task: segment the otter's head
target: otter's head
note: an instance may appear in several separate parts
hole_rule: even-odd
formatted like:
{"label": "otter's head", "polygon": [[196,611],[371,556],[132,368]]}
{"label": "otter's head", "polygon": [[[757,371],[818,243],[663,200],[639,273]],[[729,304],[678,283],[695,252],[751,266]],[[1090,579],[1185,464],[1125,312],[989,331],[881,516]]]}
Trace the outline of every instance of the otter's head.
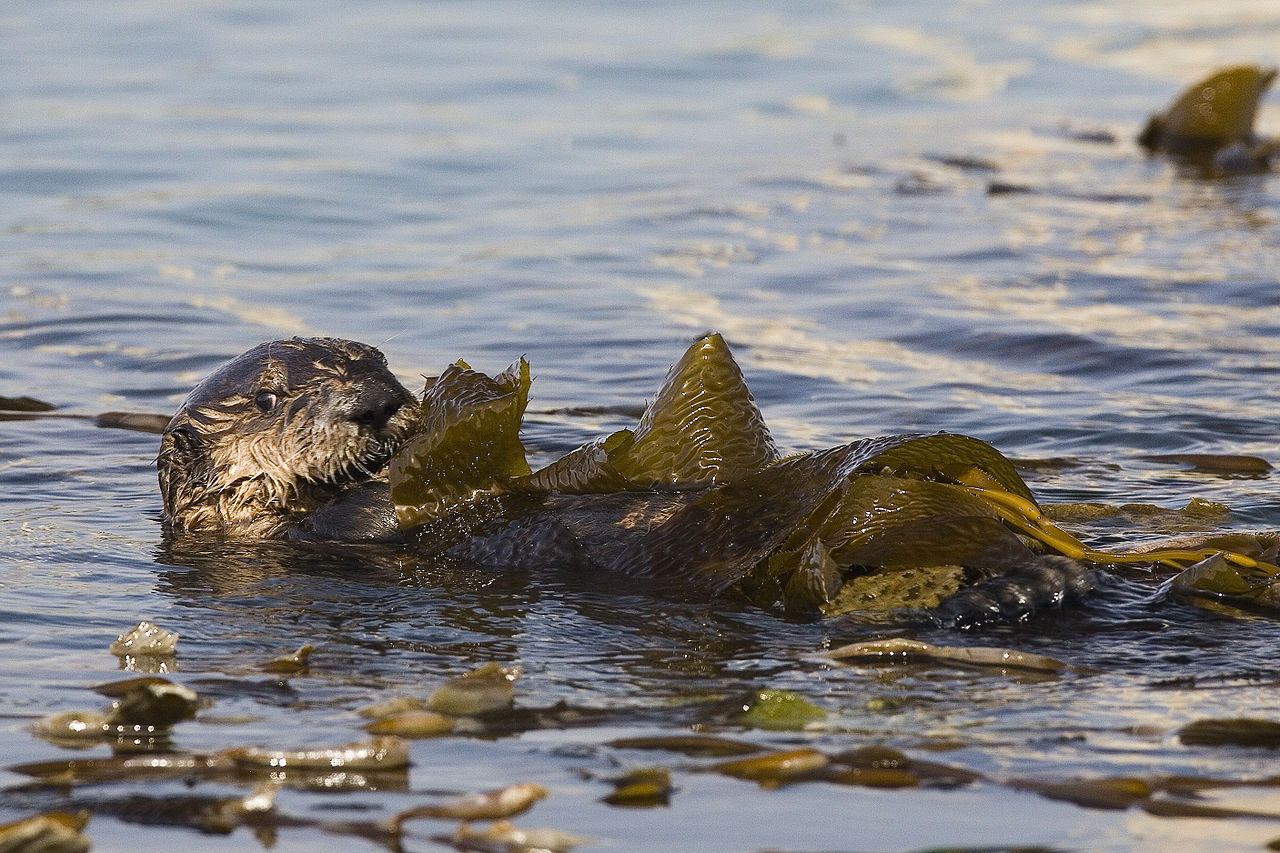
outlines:
{"label": "otter's head", "polygon": [[302,517],[335,497],[345,488],[371,479],[382,469],[397,446],[401,432],[392,416],[415,398],[391,375],[381,351],[362,343],[328,338],[295,339],[262,343],[218,369],[195,388],[165,429],[157,464],[166,526],[176,530],[215,530],[243,536],[281,536]]}

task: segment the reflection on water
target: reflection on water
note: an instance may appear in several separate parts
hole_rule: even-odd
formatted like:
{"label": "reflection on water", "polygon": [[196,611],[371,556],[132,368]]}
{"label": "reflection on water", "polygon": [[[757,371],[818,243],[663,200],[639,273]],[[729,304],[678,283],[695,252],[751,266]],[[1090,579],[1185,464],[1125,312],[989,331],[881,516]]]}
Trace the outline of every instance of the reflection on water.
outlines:
{"label": "reflection on water", "polygon": [[[70,413],[171,412],[202,375],[259,341],[297,333],[337,334],[381,346],[409,388],[459,357],[492,374],[525,353],[535,374],[526,439],[535,462],[627,425],[690,339],[710,329],[725,333],[779,445],[792,452],[872,435],[944,429],[981,436],[1025,464],[1024,476],[1045,502],[1149,503],[1176,510],[1198,497],[1230,508],[1204,526],[1225,530],[1275,529],[1280,507],[1270,474],[1246,478],[1150,461],[1152,455],[1210,453],[1276,457],[1279,224],[1275,174],[1203,182],[1132,142],[1147,117],[1215,65],[1276,62],[1280,11],[1259,2],[823,3],[767,10],[720,3],[568,6],[313,3],[301,10],[202,0],[177,15],[157,2],[33,3],[0,13],[0,194],[1,394],[41,397]],[[172,735],[177,750],[204,754],[242,745],[337,745],[361,736],[355,709],[377,699],[419,695],[487,660],[522,666],[516,706],[531,714],[502,731],[413,742],[408,780],[376,792],[286,791],[277,808],[301,821],[268,836],[206,834],[124,815],[122,803],[155,815],[180,798],[247,797],[240,781],[124,782],[73,788],[96,812],[88,831],[102,850],[150,844],[196,850],[309,849],[335,842],[377,850],[367,836],[326,834],[316,823],[381,820],[432,797],[536,780],[552,794],[516,822],[588,834],[622,850],[907,849],[943,845],[1042,844],[1056,847],[1252,849],[1280,834],[1280,821],[1178,818],[1049,799],[1015,783],[1179,774],[1254,781],[1273,776],[1268,750],[1182,745],[1176,730],[1201,717],[1273,716],[1275,617],[1170,601],[1157,574],[1117,573],[1083,607],[973,636],[869,619],[794,625],[731,599],[710,604],[589,574],[475,571],[390,549],[162,542],[152,436],[65,419],[0,422],[0,510],[6,558],[0,565],[0,742],[10,764],[67,757],[27,729],[41,714],[95,705],[89,686],[122,676],[109,642],[144,617],[181,633],[174,677],[215,701]],[[695,729],[835,755],[875,743],[984,775],[963,788],[884,791],[813,781],[765,791],[675,754],[638,755],[603,745],[617,737]],[[1044,679],[913,665],[834,665],[814,655],[851,639],[892,634],[1038,651],[1090,670]],[[733,708],[761,687],[793,691],[827,711],[823,724],[803,733],[742,730]],[[620,772],[641,763],[670,767],[677,788],[667,809],[624,809],[601,802]],[[1149,516],[1071,521],[1089,543],[1112,547],[1172,533]],[[67,804],[65,789],[21,789],[27,778],[0,768],[0,821]],[[1276,813],[1269,786],[1199,791],[1205,804]],[[318,646],[309,669],[281,684],[255,667],[308,641]],[[1259,112],[1259,130],[1280,132],[1274,93]]]}

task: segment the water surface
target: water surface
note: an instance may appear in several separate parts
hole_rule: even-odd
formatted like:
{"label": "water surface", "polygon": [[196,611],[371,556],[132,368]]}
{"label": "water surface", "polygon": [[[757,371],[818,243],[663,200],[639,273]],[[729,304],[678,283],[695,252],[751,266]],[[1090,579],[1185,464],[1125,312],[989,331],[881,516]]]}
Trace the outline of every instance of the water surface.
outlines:
{"label": "water surface", "polygon": [[[535,463],[624,425],[691,339],[710,329],[726,335],[781,446],[797,451],[880,433],[945,429],[979,436],[1032,465],[1024,473],[1043,501],[1145,502],[1178,509],[1197,496],[1231,507],[1215,529],[1275,529],[1280,507],[1272,479],[1219,476],[1143,461],[1151,453],[1251,454],[1276,462],[1280,185],[1273,174],[1207,182],[1144,155],[1131,140],[1147,116],[1216,64],[1276,61],[1280,14],[1270,3],[811,3],[797,9],[722,3],[311,3],[303,7],[210,0],[183,6],[116,0],[97,3],[19,3],[0,12],[0,293],[0,394],[39,396],[71,413],[171,411],[208,370],[263,339],[322,333],[379,344],[408,385],[460,357],[492,373],[525,354],[536,374],[525,439]],[[518,706],[569,705],[599,713],[583,726],[414,742],[412,770],[391,789],[320,792],[284,788],[277,809],[310,820],[382,819],[444,791],[473,792],[532,778],[553,792],[519,823],[582,833],[615,850],[906,850],[933,845],[1041,844],[1064,849],[1253,849],[1280,834],[1280,820],[1204,820],[1085,808],[1012,787],[1015,780],[1189,774],[1240,781],[1274,776],[1270,751],[1183,747],[1175,731],[1200,716],[1274,716],[1277,619],[1171,603],[1138,576],[1115,581],[1089,607],[977,636],[922,632],[932,642],[1001,644],[1049,653],[1098,673],[1039,680],[932,668],[839,667],[813,655],[869,631],[847,623],[795,624],[744,606],[671,603],[607,583],[528,575],[442,575],[384,556],[277,546],[177,554],[160,540],[152,435],[48,418],[1,423],[0,738],[6,764],[76,756],[30,735],[39,715],[101,704],[86,687],[123,675],[107,644],[143,617],[182,633],[175,679],[216,695],[216,704],[174,732],[180,750],[343,743],[360,735],[354,709],[383,697],[417,694],[490,659],[522,666]],[[987,780],[955,790],[886,791],[814,783],[769,790],[698,770],[700,761],[604,747],[617,736],[685,732],[694,726],[778,747],[806,743],[832,752],[877,742],[981,773]],[[244,796],[247,786],[174,781],[92,786],[94,849],[260,850],[251,832],[207,836],[119,809],[128,796]],[[829,712],[825,725],[804,734],[737,730],[724,708],[758,687],[794,689]],[[606,806],[608,776],[647,763],[673,767],[678,788],[667,809]],[[259,679],[252,666],[308,641],[318,646],[312,669],[278,693],[199,686]],[[25,777],[0,769],[0,821],[63,804],[62,794],[19,792]],[[377,849],[372,843],[304,827],[280,832],[272,850]],[[1273,787],[1215,791],[1210,802],[1280,814]],[[1140,542],[1161,532],[1118,522],[1080,531],[1096,543]],[[1261,130],[1280,132],[1274,94],[1260,113]],[[1158,685],[1191,675],[1214,689]],[[990,196],[992,181],[1034,190]],[[453,828],[423,821],[420,836]]]}

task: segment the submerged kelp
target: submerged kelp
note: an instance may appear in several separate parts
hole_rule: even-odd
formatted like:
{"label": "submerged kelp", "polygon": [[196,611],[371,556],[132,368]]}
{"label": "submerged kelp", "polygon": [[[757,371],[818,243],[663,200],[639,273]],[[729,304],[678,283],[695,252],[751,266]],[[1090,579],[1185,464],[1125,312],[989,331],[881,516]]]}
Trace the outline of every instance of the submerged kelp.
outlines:
{"label": "submerged kelp", "polygon": [[[938,608],[944,619],[963,626],[1025,617],[1088,591],[1089,574],[1054,554],[1099,564],[1162,562],[1180,569],[1214,552],[1195,550],[1112,553],[1091,549],[1048,519],[1011,462],[984,441],[958,434],[880,436],[782,459],[724,339],[714,333],[697,340],[673,367],[635,425],[585,445],[531,473],[518,436],[532,381],[525,360],[492,380],[459,362],[428,387],[411,418],[411,437],[390,465],[391,491],[401,525],[415,528],[418,545],[459,559],[504,568],[591,567],[680,585],[688,591],[718,594],[734,588],[758,604],[800,618],[857,611]],[[1263,574],[1270,564],[1232,554],[1227,559]]]}

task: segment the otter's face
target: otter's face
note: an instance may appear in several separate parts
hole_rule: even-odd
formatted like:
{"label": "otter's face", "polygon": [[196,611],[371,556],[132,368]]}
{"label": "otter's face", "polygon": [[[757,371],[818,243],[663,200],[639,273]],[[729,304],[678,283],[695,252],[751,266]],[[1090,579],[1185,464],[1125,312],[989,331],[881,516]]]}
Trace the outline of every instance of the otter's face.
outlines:
{"label": "otter's face", "polygon": [[166,526],[187,530],[218,530],[246,536],[279,536],[306,514],[334,498],[342,489],[370,479],[383,468],[399,442],[401,431],[392,417],[414,398],[390,373],[381,351],[362,343],[328,338],[294,339],[260,344],[220,368],[195,388],[164,431],[158,465]]}

